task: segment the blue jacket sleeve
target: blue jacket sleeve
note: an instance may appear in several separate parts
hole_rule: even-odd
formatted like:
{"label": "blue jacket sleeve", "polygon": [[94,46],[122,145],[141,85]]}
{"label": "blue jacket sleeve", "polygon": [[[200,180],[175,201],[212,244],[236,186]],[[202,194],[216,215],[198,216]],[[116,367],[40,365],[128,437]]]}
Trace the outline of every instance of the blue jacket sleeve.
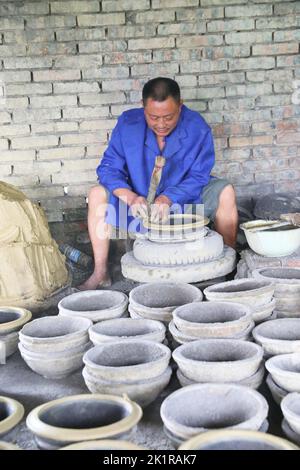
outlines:
{"label": "blue jacket sleeve", "polygon": [[97,169],[97,174],[99,183],[109,190],[111,194],[115,189],[122,188],[132,189],[128,181],[128,172],[124,153],[121,141],[120,131],[122,116],[121,116],[113,131],[109,144]]}
{"label": "blue jacket sleeve", "polygon": [[184,178],[178,185],[167,187],[162,193],[170,199],[173,203],[177,203],[182,205],[194,201],[202,202],[202,188],[207,185],[210,179],[210,174],[215,162],[215,157],[213,139],[211,131],[210,129],[205,136],[198,154]]}

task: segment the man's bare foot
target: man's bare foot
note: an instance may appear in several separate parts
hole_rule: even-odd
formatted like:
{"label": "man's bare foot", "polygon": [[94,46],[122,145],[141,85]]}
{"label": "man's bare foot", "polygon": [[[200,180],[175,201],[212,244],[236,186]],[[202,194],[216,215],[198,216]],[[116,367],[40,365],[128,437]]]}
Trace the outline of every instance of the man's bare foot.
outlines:
{"label": "man's bare foot", "polygon": [[95,290],[100,287],[110,287],[112,283],[108,273],[100,274],[94,272],[85,282],[78,286],[76,288],[82,291],[89,290]]}

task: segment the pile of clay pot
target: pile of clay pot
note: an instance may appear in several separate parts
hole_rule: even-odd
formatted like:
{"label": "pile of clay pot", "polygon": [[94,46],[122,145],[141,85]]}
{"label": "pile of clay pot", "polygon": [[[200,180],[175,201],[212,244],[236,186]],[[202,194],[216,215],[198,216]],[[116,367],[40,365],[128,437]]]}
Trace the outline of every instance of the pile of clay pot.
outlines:
{"label": "pile of clay pot", "polygon": [[11,356],[18,348],[19,334],[19,330],[31,319],[32,315],[28,310],[22,308],[14,307],[4,307],[0,307],[0,364],[5,364],[7,358]]}

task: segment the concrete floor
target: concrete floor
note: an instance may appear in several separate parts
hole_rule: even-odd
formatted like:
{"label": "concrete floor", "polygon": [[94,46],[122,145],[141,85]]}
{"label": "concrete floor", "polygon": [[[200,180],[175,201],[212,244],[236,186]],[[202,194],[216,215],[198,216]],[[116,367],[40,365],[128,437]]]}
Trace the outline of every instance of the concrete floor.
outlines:
{"label": "concrete floor", "polygon": [[[59,380],[52,380],[44,378],[28,368],[18,351],[7,360],[7,365],[0,365],[0,394],[14,398],[20,401],[25,406],[25,417],[19,425],[8,435],[1,439],[15,443],[24,449],[37,449],[32,433],[26,427],[25,420],[28,413],[35,407],[45,402],[65,396],[89,392],[85,384],[80,370],[66,378]],[[180,386],[174,373],[169,385],[155,402],[149,405],[144,411],[143,417],[131,441],[147,449],[160,450],[174,449],[170,440],[165,436],[159,411],[161,404],[165,397]],[[269,419],[270,427],[269,432],[278,435],[282,435],[280,427],[281,417],[281,412],[278,406],[274,403],[266,386],[264,383],[260,390],[268,400],[270,407]],[[134,282],[122,279],[118,263],[114,261],[111,266],[114,283],[112,288],[127,293],[136,285]],[[73,285],[77,285],[88,274],[72,265],[73,279]],[[59,313],[56,306],[46,312],[42,312],[34,317]]]}

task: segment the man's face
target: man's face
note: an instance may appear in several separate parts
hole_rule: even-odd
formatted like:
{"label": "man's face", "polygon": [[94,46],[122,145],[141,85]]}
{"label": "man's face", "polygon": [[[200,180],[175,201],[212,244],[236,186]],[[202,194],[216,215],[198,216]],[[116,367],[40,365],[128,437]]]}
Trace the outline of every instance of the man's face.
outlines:
{"label": "man's face", "polygon": [[171,97],[168,97],[166,100],[161,102],[153,100],[153,99],[149,97],[144,105],[145,118],[149,128],[151,128],[157,136],[162,137],[166,136],[171,133],[176,126],[181,112],[182,102],[178,103]]}

